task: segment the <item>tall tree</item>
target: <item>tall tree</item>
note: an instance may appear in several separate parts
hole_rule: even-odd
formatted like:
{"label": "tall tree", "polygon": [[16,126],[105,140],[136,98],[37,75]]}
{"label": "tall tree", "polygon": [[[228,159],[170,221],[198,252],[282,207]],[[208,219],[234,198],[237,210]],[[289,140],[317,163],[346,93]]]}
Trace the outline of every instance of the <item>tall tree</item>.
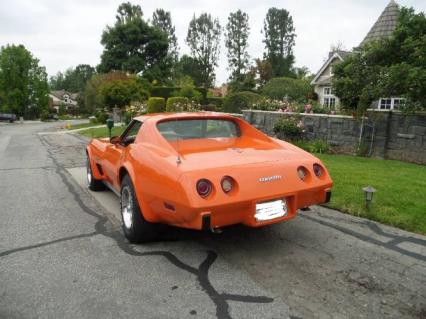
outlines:
{"label": "tall tree", "polygon": [[42,111],[47,109],[48,105],[48,93],[47,74],[45,68],[39,65],[39,60],[35,58],[23,45],[8,45],[0,48],[0,95],[2,98],[1,110],[5,112],[11,112],[20,116],[31,117],[38,117]]}
{"label": "tall tree", "polygon": [[200,75],[202,79],[202,85],[205,87],[210,87],[214,83],[215,77],[214,69],[217,65],[219,56],[220,46],[221,27],[217,18],[213,19],[210,14],[204,13],[197,17],[194,15],[189,25],[186,41],[191,51],[192,57],[196,59],[200,67]]}
{"label": "tall tree", "polygon": [[89,65],[85,64],[81,64],[74,68],[70,68],[65,71],[65,73],[59,72],[54,76],[51,77],[49,81],[49,85],[52,90],[64,90],[72,92],[80,92],[84,91],[87,82],[92,76],[95,72],[95,69]]}
{"label": "tall tree", "polygon": [[286,9],[270,8],[267,13],[264,23],[264,27],[263,31],[265,35],[264,41],[266,50],[264,54],[264,59],[268,61],[273,67],[273,74],[275,77],[288,76],[292,74],[291,69],[294,62],[293,47],[295,44],[295,29],[293,25],[293,20],[289,12]]}
{"label": "tall tree", "polygon": [[167,37],[163,31],[155,27],[150,26],[142,17],[142,11],[140,6],[128,3],[124,3],[119,6],[114,26],[110,26],[103,32],[101,42],[104,46],[104,50],[101,56],[101,62],[97,69],[101,72],[108,72],[112,70],[121,70],[141,74],[145,77],[150,78],[160,76],[162,72],[170,72],[166,69],[159,69],[159,62],[166,57],[168,49],[168,42]]}
{"label": "tall tree", "polygon": [[225,43],[228,50],[227,54],[229,67],[232,72],[230,78],[233,81],[244,81],[244,72],[247,70],[249,62],[249,55],[247,51],[248,45],[248,40],[250,28],[249,26],[248,15],[240,10],[229,14],[225,37],[226,37]]}
{"label": "tall tree", "polygon": [[362,110],[369,107],[373,101],[386,97],[397,96],[405,97],[407,102],[405,107],[409,109],[426,109],[426,17],[424,13],[416,13],[413,9],[401,8],[398,23],[396,29],[391,37],[378,41],[370,43],[359,49],[333,68],[333,86],[337,95],[341,100],[344,107],[354,109],[358,108]]}
{"label": "tall tree", "polygon": [[162,30],[167,36],[169,44],[168,51],[168,56],[171,60],[174,66],[178,60],[178,53],[179,49],[175,32],[175,26],[172,24],[171,13],[162,9],[157,9],[153,14],[153,18],[152,22],[153,26],[154,26]]}

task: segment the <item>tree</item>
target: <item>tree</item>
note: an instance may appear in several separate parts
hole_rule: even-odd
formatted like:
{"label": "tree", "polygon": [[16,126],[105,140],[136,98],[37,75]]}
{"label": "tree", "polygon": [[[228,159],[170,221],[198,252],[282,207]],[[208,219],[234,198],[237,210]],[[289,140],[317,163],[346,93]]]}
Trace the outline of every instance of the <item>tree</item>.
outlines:
{"label": "tree", "polygon": [[181,78],[186,77],[190,77],[193,81],[196,86],[202,86],[204,80],[201,73],[201,66],[197,59],[187,55],[183,55],[180,59],[176,67],[176,77],[175,82],[179,82]]}
{"label": "tree", "polygon": [[80,92],[84,91],[87,82],[92,76],[95,72],[95,69],[89,65],[85,64],[81,64],[74,68],[70,68],[65,71],[65,73],[59,72],[54,76],[50,77],[49,85],[52,90],[64,90],[72,92]]}
{"label": "tree", "polygon": [[93,113],[99,108],[103,109],[106,105],[110,110],[114,107],[122,107],[127,105],[132,101],[141,101],[147,99],[150,86],[146,80],[140,78],[135,75],[129,75],[123,72],[118,71],[105,74],[96,74],[88,81],[83,95],[87,112]]}
{"label": "tree", "polygon": [[19,116],[32,117],[38,117],[42,111],[47,110],[48,104],[48,93],[47,74],[45,68],[39,65],[39,60],[33,57],[31,53],[22,45],[8,45],[0,48],[0,94],[2,101],[2,111],[14,113]]}
{"label": "tree", "polygon": [[169,46],[168,47],[168,56],[174,65],[178,62],[178,53],[179,49],[175,32],[175,27],[172,23],[171,16],[170,12],[168,12],[162,9],[157,9],[153,14],[153,18],[152,25],[162,30],[167,36]]}
{"label": "tree", "polygon": [[215,79],[214,69],[217,65],[219,56],[221,29],[218,19],[213,19],[210,14],[204,13],[197,18],[195,14],[189,25],[186,41],[191,51],[192,57],[197,60],[200,67],[200,76],[202,80],[201,84],[205,87],[211,87]]}
{"label": "tree", "polygon": [[248,45],[249,28],[248,15],[240,10],[237,11],[233,13],[229,13],[228,22],[226,28],[226,33],[225,35],[226,39],[225,43],[228,50],[227,55],[229,68],[232,72],[230,77],[231,81],[238,81],[242,82],[244,79],[244,72],[247,70],[249,62],[249,55],[247,51]]}
{"label": "tree", "polygon": [[127,71],[131,73],[139,74],[151,80],[155,77],[161,77],[163,72],[167,73],[171,71],[165,68],[160,68],[160,62],[166,57],[168,49],[168,42],[166,34],[158,28],[150,26],[142,17],[142,11],[140,6],[128,3],[124,3],[119,6],[114,26],[107,26],[107,29],[103,32],[101,42],[104,47],[104,50],[101,56],[101,62],[97,70],[104,73],[114,70],[118,70]]}
{"label": "tree", "polygon": [[333,87],[340,98],[344,107],[354,109],[358,108],[362,110],[369,107],[373,101],[383,97],[399,96],[407,98],[407,108],[425,108],[426,104],[426,54],[426,18],[424,13],[415,13],[413,9],[401,8],[398,23],[396,29],[391,37],[378,41],[370,43],[359,49],[339,64],[334,67]]}
{"label": "tree", "polygon": [[264,59],[268,61],[272,65],[274,77],[288,76],[292,75],[291,69],[294,62],[293,47],[295,44],[295,30],[293,24],[293,20],[289,12],[284,9],[270,8],[267,13],[264,23],[264,30],[265,37],[264,41],[266,50],[264,54]]}
{"label": "tree", "polygon": [[273,68],[272,64],[268,61],[259,59],[255,59],[255,66],[251,67],[250,73],[253,74],[258,86],[262,86],[268,81],[273,78]]}
{"label": "tree", "polygon": [[309,81],[301,79],[297,79],[285,77],[279,78],[274,78],[269,81],[263,86],[262,90],[262,94],[272,99],[285,100],[301,102],[306,102],[308,99],[308,97],[312,91],[312,88]]}
{"label": "tree", "polygon": [[304,66],[300,67],[297,67],[293,68],[292,73],[294,73],[295,77],[298,79],[300,79],[311,80],[312,76],[312,75],[308,67]]}

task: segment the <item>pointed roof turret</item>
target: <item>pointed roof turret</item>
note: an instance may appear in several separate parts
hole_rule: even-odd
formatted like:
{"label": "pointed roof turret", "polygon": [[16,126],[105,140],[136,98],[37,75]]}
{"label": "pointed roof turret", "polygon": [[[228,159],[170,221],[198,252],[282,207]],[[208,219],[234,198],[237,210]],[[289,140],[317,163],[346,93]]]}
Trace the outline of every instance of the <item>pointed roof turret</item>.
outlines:
{"label": "pointed roof turret", "polygon": [[371,41],[376,41],[388,37],[390,37],[396,28],[400,11],[399,5],[393,0],[391,0],[371,29],[360,45],[360,47]]}

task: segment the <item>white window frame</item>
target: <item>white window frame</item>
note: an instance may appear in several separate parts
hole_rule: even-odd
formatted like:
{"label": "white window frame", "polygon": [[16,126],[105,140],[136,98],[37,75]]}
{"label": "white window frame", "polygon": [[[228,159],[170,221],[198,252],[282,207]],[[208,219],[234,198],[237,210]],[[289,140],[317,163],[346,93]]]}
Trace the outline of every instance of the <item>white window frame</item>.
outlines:
{"label": "white window frame", "polygon": [[401,105],[404,105],[406,100],[405,98],[397,97],[391,97],[387,98],[383,98],[379,99],[378,105],[378,109],[381,110],[392,110],[399,109],[400,104]]}
{"label": "white window frame", "polygon": [[333,94],[333,90],[331,86],[327,87],[324,87],[323,90],[323,94],[322,105],[330,109],[330,110],[334,110],[336,109],[337,99],[335,95]]}

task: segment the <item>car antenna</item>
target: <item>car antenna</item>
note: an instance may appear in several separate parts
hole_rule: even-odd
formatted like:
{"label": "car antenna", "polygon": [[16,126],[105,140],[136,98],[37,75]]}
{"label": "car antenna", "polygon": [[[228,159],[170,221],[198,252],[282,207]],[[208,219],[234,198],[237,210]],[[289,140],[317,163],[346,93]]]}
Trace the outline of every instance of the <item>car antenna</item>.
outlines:
{"label": "car antenna", "polygon": [[[178,132],[177,137],[177,158],[176,162],[178,165],[182,163],[179,150],[179,144],[180,136]],[[178,121],[177,117],[175,120],[176,128],[177,128]]]}

